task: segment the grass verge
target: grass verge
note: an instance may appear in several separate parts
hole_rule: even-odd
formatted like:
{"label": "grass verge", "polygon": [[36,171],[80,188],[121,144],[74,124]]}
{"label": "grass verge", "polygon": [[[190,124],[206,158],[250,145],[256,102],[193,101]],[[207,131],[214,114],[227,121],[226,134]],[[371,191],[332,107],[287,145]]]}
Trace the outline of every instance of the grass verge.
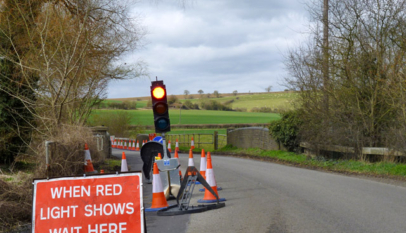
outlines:
{"label": "grass verge", "polygon": [[406,164],[395,163],[391,162],[378,162],[374,163],[351,160],[327,160],[323,158],[311,158],[303,154],[297,154],[292,152],[280,151],[273,151],[263,150],[258,148],[242,149],[234,147],[228,145],[214,152],[217,154],[235,156],[274,162],[279,164],[292,165],[299,167],[320,170],[330,171],[349,174],[388,178],[400,180],[406,180]]}

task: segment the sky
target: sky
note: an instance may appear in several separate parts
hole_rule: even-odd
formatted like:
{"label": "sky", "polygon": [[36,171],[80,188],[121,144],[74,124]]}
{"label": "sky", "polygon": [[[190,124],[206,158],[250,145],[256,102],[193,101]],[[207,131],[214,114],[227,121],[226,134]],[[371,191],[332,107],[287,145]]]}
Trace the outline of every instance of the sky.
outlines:
{"label": "sky", "polygon": [[138,18],[141,25],[147,32],[141,42],[143,46],[123,57],[121,61],[129,64],[143,61],[147,66],[148,77],[111,82],[108,87],[107,98],[123,98],[149,96],[151,82],[157,78],[164,81],[168,95],[177,95],[182,94],[187,90],[192,94],[197,94],[200,89],[205,93],[212,93],[216,90],[220,93],[232,93],[235,89],[238,93],[257,92],[265,92],[265,88],[272,86],[272,91],[282,91],[287,88],[284,85],[284,79],[288,74],[283,63],[288,50],[296,47],[307,38],[306,30],[309,24],[308,15],[303,0],[189,0],[184,7],[180,0],[141,0],[131,8],[131,14]]}

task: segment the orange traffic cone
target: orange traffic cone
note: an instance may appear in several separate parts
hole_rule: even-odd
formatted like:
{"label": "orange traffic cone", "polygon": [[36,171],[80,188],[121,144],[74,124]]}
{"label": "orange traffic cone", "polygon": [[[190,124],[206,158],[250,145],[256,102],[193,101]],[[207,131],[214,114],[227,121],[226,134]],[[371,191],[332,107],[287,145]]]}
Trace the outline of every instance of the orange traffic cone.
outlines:
{"label": "orange traffic cone", "polygon": [[[226,199],[224,198],[220,198],[218,194],[216,181],[215,180],[214,172],[212,167],[211,156],[209,151],[207,154],[207,161],[206,180],[207,182],[217,195],[219,197],[219,201],[226,201]],[[210,203],[217,202],[217,200],[215,196],[209,191],[206,188],[204,198],[199,200],[198,199],[198,203]]]}
{"label": "orange traffic cone", "polygon": [[90,173],[95,172],[94,169],[92,162],[90,153],[87,143],[85,143],[85,152],[84,150],[85,154],[84,167],[84,172],[86,173]]}
{"label": "orange traffic cone", "polygon": [[158,153],[157,158],[158,156],[161,161],[162,159],[161,153]]}
{"label": "orange traffic cone", "polygon": [[169,139],[168,142],[168,147],[167,147],[170,153],[171,151],[172,153],[171,147],[171,143]]}
{"label": "orange traffic cone", "polygon": [[123,150],[122,155],[122,159],[121,168],[121,172],[127,172],[128,170],[128,166],[127,164],[125,152]]}
{"label": "orange traffic cone", "polygon": [[112,143],[112,148],[116,148],[116,140],[113,140]]}
{"label": "orange traffic cone", "polygon": [[144,147],[145,142],[143,139],[142,147],[143,145]]}
{"label": "orange traffic cone", "polygon": [[194,145],[194,140],[192,136],[191,141],[191,148],[192,150],[196,147]]}
{"label": "orange traffic cone", "polygon": [[[179,161],[178,151],[175,150],[175,153],[174,158],[177,158],[178,159],[178,163],[180,166],[180,159]],[[182,173],[180,169],[179,170],[179,174],[181,181],[182,179]]]}
{"label": "orange traffic cone", "polygon": [[124,140],[124,148],[122,149],[128,149],[127,144],[127,140]]}
{"label": "orange traffic cone", "polygon": [[152,192],[152,204],[150,208],[146,208],[145,211],[150,212],[157,211],[164,208],[168,207],[168,203],[167,203],[163,188],[161,179],[158,168],[157,163],[154,163],[153,170],[153,179],[152,183],[153,187]]}
{"label": "orange traffic cone", "polygon": [[104,174],[104,170],[100,170],[100,174]]}
{"label": "orange traffic cone", "polygon": [[119,149],[123,149],[123,141],[121,139],[119,142]]}
{"label": "orange traffic cone", "polygon": [[192,149],[189,150],[189,155],[188,166],[194,166],[193,155]]}
{"label": "orange traffic cone", "polygon": [[139,146],[139,142],[138,139],[136,145],[135,150],[138,151],[140,150]]}
{"label": "orange traffic cone", "polygon": [[178,139],[176,139],[175,150],[175,151],[179,151],[179,146]]}

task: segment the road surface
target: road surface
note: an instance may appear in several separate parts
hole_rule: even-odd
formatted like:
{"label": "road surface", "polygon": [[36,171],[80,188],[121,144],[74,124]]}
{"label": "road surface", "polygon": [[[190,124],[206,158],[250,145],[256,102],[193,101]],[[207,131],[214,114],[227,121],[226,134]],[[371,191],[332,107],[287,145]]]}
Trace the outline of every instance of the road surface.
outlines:
{"label": "road surface", "polygon": [[[148,233],[163,232],[271,232],[277,233],[292,232],[304,233],[351,232],[369,233],[378,232],[406,232],[406,188],[402,185],[389,184],[381,182],[336,174],[292,167],[265,162],[224,156],[213,156],[213,167],[217,184],[224,189],[218,192],[221,198],[226,198],[226,207],[197,214],[168,217],[146,213]],[[128,152],[127,159],[132,168],[140,171],[142,164],[136,164],[137,160],[141,161],[138,152]],[[150,207],[152,186],[145,184],[145,207]],[[181,169],[184,174],[187,164],[188,155],[180,153]],[[191,204],[197,204],[197,200],[203,198],[204,193],[195,191]],[[196,168],[200,168],[200,155],[195,155],[194,161]],[[121,154],[120,150],[114,150],[115,155]]]}

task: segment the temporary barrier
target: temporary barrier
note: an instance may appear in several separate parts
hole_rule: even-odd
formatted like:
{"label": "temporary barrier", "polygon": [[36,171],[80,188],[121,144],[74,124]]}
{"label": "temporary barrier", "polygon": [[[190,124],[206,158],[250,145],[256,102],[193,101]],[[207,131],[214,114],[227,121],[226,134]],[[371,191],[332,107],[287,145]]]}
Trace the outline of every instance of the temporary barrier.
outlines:
{"label": "temporary barrier", "polygon": [[[176,199],[178,204],[177,205],[173,205],[158,211],[156,215],[163,216],[168,216],[195,213],[203,212],[209,210],[225,207],[225,203],[220,203],[218,197],[218,196],[215,192],[206,181],[200,174],[194,166],[192,166],[187,168],[184,179],[183,180],[179,192],[180,195],[177,195]],[[189,204],[192,197],[193,192],[196,180],[200,182],[208,191],[212,193],[213,196],[217,197],[217,203],[215,204],[191,206]]]}

